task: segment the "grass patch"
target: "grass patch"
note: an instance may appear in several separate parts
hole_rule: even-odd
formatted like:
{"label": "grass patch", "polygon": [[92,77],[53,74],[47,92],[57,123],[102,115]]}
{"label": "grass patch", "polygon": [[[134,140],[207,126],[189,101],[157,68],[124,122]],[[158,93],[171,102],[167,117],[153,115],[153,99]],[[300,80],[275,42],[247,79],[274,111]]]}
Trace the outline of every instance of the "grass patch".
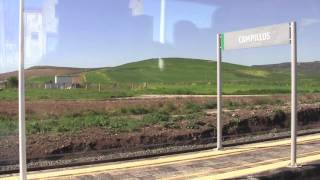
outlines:
{"label": "grass patch", "polygon": [[16,134],[18,133],[18,124],[17,120],[12,120],[14,119],[4,116],[0,116],[0,136],[6,136]]}
{"label": "grass patch", "polygon": [[143,119],[139,119],[131,118],[128,116],[112,116],[108,113],[91,111],[78,114],[73,114],[58,118],[56,117],[52,117],[45,120],[29,119],[27,122],[27,134],[35,134],[58,133],[76,133],[88,128],[102,128],[112,133],[127,132],[131,132],[136,131],[145,126],[151,126],[149,125],[159,124],[165,127],[170,128],[179,128],[175,120],[171,118],[169,113],[163,111],[155,112],[150,114],[144,115]]}
{"label": "grass patch", "polygon": [[195,113],[200,112],[202,108],[200,107],[202,106],[192,102],[187,102],[184,107],[183,112],[187,114],[191,114]]}
{"label": "grass patch", "polygon": [[97,127],[98,128],[102,128],[114,133],[121,132],[130,132],[134,131],[138,129],[144,125],[141,121],[127,117],[110,117],[105,114],[100,114],[88,113],[90,114],[79,116],[78,115],[72,116],[68,116],[57,119],[39,120],[32,120],[27,122],[27,130],[28,134],[34,134],[57,133],[75,133],[79,132],[84,129],[89,128]]}
{"label": "grass patch", "polygon": [[214,101],[210,101],[206,102],[205,105],[204,103],[202,107],[204,108],[202,109],[216,109],[217,107],[217,103]]}
{"label": "grass patch", "polygon": [[147,116],[144,116],[143,120],[145,123],[146,124],[154,124],[160,122],[168,122],[170,120],[170,116],[169,113],[161,111],[159,112],[158,112],[146,115]]}

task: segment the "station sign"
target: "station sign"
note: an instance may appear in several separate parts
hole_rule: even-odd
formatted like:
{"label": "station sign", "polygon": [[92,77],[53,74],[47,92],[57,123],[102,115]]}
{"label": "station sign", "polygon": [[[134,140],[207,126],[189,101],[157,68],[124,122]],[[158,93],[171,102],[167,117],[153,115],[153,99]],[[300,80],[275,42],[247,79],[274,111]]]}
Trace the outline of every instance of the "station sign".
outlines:
{"label": "station sign", "polygon": [[288,23],[284,23],[282,24],[274,25],[255,28],[238,31],[230,32],[225,33],[221,34],[221,49],[224,50],[241,49],[248,48],[252,48],[268,46],[279,45],[290,44],[290,24]]}

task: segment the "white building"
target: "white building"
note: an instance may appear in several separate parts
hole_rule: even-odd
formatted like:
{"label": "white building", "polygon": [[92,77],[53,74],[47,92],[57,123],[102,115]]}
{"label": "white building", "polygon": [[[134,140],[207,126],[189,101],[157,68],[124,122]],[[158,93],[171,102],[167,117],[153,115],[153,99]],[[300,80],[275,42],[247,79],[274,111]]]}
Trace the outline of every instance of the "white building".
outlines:
{"label": "white building", "polygon": [[76,88],[80,85],[82,81],[80,76],[76,76],[62,75],[56,75],[55,77],[54,84],[48,84],[46,85],[46,89],[48,88],[52,88],[67,89]]}
{"label": "white building", "polygon": [[55,76],[55,84],[72,84],[73,82],[73,76]]}

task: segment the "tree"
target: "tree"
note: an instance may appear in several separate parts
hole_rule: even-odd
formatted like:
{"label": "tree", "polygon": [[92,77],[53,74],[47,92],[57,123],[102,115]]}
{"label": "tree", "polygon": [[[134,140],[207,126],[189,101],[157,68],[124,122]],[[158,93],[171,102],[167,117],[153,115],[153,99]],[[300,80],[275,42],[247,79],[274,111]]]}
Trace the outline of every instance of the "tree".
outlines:
{"label": "tree", "polygon": [[13,88],[17,88],[18,86],[18,78],[15,76],[11,76],[13,77],[9,77],[8,80],[8,87]]}

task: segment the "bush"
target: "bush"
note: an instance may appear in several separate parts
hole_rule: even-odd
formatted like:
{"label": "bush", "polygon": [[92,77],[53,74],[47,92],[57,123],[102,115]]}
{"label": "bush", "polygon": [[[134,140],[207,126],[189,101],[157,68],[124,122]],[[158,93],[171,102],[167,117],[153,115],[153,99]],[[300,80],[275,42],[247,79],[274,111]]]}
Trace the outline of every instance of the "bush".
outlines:
{"label": "bush", "polygon": [[145,124],[153,124],[161,122],[166,122],[170,120],[170,115],[166,112],[158,112],[154,113],[144,116],[143,121],[144,119]]}
{"label": "bush", "polygon": [[232,101],[227,101],[226,103],[226,107],[231,110],[233,110],[237,108],[238,107],[240,107],[240,104],[238,102]]}
{"label": "bush", "polygon": [[143,123],[135,119],[125,118],[122,117],[118,118],[110,118],[109,123],[107,128],[112,131],[115,132],[131,132],[136,131],[143,126]]}
{"label": "bush", "polygon": [[169,122],[165,122],[161,125],[164,127],[168,129],[180,129],[181,128],[177,123],[170,121]]}
{"label": "bush", "polygon": [[188,114],[196,113],[201,111],[201,106],[197,104],[190,102],[189,102],[185,105],[184,110],[184,112]]}
{"label": "bush", "polygon": [[209,101],[207,102],[202,106],[206,109],[216,109],[217,107],[217,103],[214,101]]}
{"label": "bush", "polygon": [[8,117],[0,116],[0,137],[3,136],[11,135],[12,134],[16,134],[18,130],[18,126],[17,121]]}
{"label": "bush", "polygon": [[286,115],[284,111],[280,109],[275,109],[273,112],[271,119],[272,126],[281,126],[279,127],[283,128],[287,125],[285,123],[286,119]]}
{"label": "bush", "polygon": [[135,107],[137,108],[132,108],[128,109],[131,114],[136,115],[140,115],[147,114],[151,111],[143,107]]}
{"label": "bush", "polygon": [[18,80],[18,78],[14,76],[12,76],[8,78],[8,87],[13,88],[17,88],[19,83]]}
{"label": "bush", "polygon": [[200,127],[197,123],[197,121],[196,120],[192,120],[190,121],[189,121],[186,127],[188,129],[199,129]]}
{"label": "bush", "polygon": [[167,112],[171,113],[176,111],[177,109],[177,107],[172,103],[167,103],[169,104],[165,104],[161,109],[161,111]]}

